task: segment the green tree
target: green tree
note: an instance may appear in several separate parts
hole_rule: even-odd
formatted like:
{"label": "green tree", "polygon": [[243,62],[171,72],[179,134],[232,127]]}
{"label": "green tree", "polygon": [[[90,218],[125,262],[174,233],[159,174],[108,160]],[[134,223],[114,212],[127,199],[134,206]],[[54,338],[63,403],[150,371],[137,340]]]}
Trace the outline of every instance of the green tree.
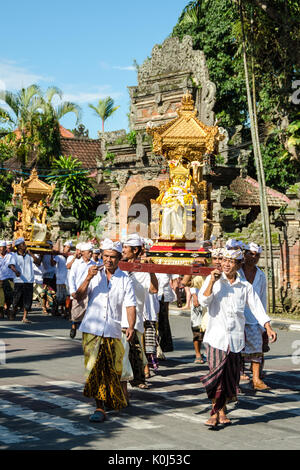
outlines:
{"label": "green tree", "polygon": [[98,104],[95,106],[91,104],[87,105],[95,112],[96,116],[101,118],[102,124],[102,132],[104,132],[104,124],[107,119],[120,107],[118,106],[114,106],[114,100],[110,97],[108,97],[104,99],[99,99]]}
{"label": "green tree", "polygon": [[[295,121],[298,108],[291,99],[293,83],[300,79],[299,62],[299,45],[300,35],[299,31],[300,9],[299,2],[292,0],[275,0],[271,2],[256,0],[241,0],[247,43],[247,52],[251,74],[254,78],[252,90],[255,94],[255,100],[264,167],[268,184],[280,190],[284,191],[288,185],[299,178],[299,154],[292,144],[290,123]],[[239,0],[200,0],[188,2],[171,34],[181,38],[186,34],[192,35],[194,48],[204,50],[211,80],[215,82],[217,90],[217,101],[214,109],[220,125],[229,128],[242,123],[244,127],[244,134],[249,141],[249,118],[247,106],[244,71],[241,50],[241,24],[238,8]],[[255,173],[253,159],[250,163],[249,172]],[[275,176],[277,171],[280,178]]]}
{"label": "green tree", "polygon": [[65,190],[73,207],[73,214],[80,222],[81,227],[85,226],[86,221],[90,221],[94,218],[92,209],[94,205],[94,194],[95,192],[92,179],[87,176],[87,170],[84,169],[81,162],[71,156],[61,156],[53,161],[52,168],[47,179],[49,182],[54,182],[56,186],[54,192],[54,202],[57,201],[63,190]]}

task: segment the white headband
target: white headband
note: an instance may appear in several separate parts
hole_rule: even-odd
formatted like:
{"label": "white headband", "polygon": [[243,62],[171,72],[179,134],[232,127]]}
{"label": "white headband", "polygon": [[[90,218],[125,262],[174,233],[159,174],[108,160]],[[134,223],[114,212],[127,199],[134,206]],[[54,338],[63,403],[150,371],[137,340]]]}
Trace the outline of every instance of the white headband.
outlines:
{"label": "white headband", "polygon": [[26,241],[25,240],[23,237],[19,237],[21,238],[16,239],[14,243],[15,245],[16,246],[17,246],[22,243]]}
{"label": "white headband", "polygon": [[234,250],[225,248],[222,251],[223,258],[237,260],[242,260],[244,256],[242,250],[238,249]]}
{"label": "white headband", "polygon": [[124,245],[130,246],[133,247],[142,246],[143,244],[143,239],[137,234],[130,234],[127,239],[124,241]]}
{"label": "white headband", "polygon": [[122,243],[118,241],[117,242],[113,242],[113,241],[107,238],[105,239],[104,239],[101,245],[101,249],[104,250],[114,250],[120,253],[122,253]]}
{"label": "white headband", "polygon": [[261,254],[262,252],[262,247],[259,245],[252,242],[244,249],[246,249],[250,251],[257,252],[255,253]]}

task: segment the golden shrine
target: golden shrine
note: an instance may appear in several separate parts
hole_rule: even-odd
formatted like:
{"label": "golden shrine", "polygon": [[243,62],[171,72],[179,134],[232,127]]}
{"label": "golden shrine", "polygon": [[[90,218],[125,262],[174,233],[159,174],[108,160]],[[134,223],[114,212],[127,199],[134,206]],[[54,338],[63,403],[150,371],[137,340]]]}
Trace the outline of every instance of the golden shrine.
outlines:
{"label": "golden shrine", "polygon": [[169,181],[162,183],[159,197],[151,203],[161,205],[159,224],[159,241],[151,249],[149,254],[155,263],[170,264],[192,264],[196,256],[209,257],[209,253],[202,247],[204,241],[210,238],[212,230],[210,194],[211,186],[203,177],[203,168],[208,157],[218,152],[218,142],[224,138],[217,126],[207,126],[198,119],[191,93],[186,93],[182,99],[182,105],[177,112],[178,117],[164,125],[157,127],[147,127],[147,132],[153,137],[153,151],[167,159],[169,170]]}
{"label": "golden shrine", "polygon": [[18,213],[18,219],[15,223],[14,232],[14,239],[22,237],[25,239],[26,245],[32,249],[41,250],[46,250],[50,247],[47,243],[50,238],[51,225],[46,221],[47,215],[47,209],[56,184],[49,185],[39,179],[36,169],[33,169],[30,176],[27,180],[12,184],[13,190],[13,204],[15,204],[17,199],[21,199],[22,203],[22,211]]}

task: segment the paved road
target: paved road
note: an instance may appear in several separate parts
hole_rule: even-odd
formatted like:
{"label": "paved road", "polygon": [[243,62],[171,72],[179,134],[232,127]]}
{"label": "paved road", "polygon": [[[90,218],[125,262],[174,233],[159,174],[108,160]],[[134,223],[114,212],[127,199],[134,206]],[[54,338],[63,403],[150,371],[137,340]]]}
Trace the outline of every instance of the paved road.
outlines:
{"label": "paved road", "polygon": [[190,325],[188,317],[171,316],[171,324],[175,347],[175,351],[167,354],[167,360],[160,362],[159,374],[149,379],[150,389],[145,391],[133,389],[131,406],[119,413],[111,412],[107,421],[102,424],[91,424],[87,419],[94,405],[82,395],[84,379],[83,360],[79,333],[75,340],[69,339],[69,325],[66,320],[42,316],[38,311],[30,316],[34,323],[26,326],[19,321],[10,322],[5,320],[0,323],[0,449],[78,449],[174,451],[213,449],[283,449],[288,450],[299,449],[300,417],[299,399],[300,383],[300,332],[277,330],[279,338],[266,357],[266,381],[273,389],[269,392],[253,392],[248,384],[242,385],[238,404],[229,404],[232,425],[213,432],[203,425],[209,415],[210,404],[198,378],[207,372],[207,365],[195,365],[191,339]]}

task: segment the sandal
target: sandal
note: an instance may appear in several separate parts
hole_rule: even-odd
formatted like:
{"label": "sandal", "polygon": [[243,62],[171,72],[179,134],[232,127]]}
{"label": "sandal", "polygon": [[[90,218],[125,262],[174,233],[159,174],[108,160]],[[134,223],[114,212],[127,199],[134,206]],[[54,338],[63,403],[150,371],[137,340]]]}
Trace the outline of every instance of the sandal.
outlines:
{"label": "sandal", "polygon": [[92,422],[104,422],[106,419],[106,414],[104,410],[102,409],[96,409],[94,413],[89,417],[89,421]]}
{"label": "sandal", "polygon": [[141,383],[136,386],[140,389],[149,389],[149,385],[144,383]]}
{"label": "sandal", "polygon": [[196,357],[196,359],[194,361],[195,364],[204,364],[204,360],[203,360],[202,356],[200,357]]}
{"label": "sandal", "polygon": [[23,323],[28,324],[33,323],[31,321],[25,318],[25,320],[23,317],[22,322]]}

